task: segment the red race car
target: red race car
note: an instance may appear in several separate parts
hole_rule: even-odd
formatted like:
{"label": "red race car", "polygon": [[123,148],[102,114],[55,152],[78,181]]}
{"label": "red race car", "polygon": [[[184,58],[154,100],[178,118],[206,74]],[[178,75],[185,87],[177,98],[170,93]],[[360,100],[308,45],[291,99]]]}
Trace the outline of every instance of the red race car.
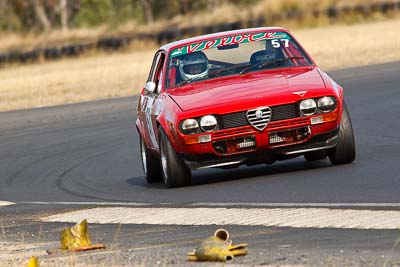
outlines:
{"label": "red race car", "polygon": [[189,185],[191,181],[191,170],[214,167],[236,167],[243,164],[250,165],[265,163],[270,164],[275,161],[289,159],[303,155],[307,161],[321,160],[328,157],[332,164],[344,164],[353,162],[356,155],[354,136],[349,113],[343,98],[343,88],[318,67],[297,41],[286,29],[277,27],[263,27],[210,34],[171,43],[162,46],[155,55],[149,76],[141,93],[137,108],[137,119],[136,124],[140,137],[141,156],[146,180],[150,183],[164,181],[167,187],[177,187]]}

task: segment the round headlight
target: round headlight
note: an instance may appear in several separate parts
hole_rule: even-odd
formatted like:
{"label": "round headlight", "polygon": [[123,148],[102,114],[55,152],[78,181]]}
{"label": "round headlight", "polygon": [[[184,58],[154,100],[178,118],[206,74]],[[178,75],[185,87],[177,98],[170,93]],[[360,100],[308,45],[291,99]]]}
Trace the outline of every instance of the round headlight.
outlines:
{"label": "round headlight", "polygon": [[300,109],[301,113],[307,116],[309,116],[315,114],[317,107],[316,103],[314,99],[307,99],[300,102]]}
{"label": "round headlight", "polygon": [[317,104],[319,111],[324,113],[333,111],[335,109],[336,105],[336,103],[334,97],[326,96],[319,99],[318,98]]}
{"label": "round headlight", "polygon": [[182,133],[187,134],[189,134],[197,132],[198,128],[199,128],[199,124],[198,124],[197,120],[193,119],[187,119],[183,121],[181,125],[181,129]]}
{"label": "round headlight", "polygon": [[208,116],[203,116],[200,121],[200,126],[203,131],[206,132],[214,131],[216,129],[217,125],[217,121],[215,117],[211,115],[206,115]]}

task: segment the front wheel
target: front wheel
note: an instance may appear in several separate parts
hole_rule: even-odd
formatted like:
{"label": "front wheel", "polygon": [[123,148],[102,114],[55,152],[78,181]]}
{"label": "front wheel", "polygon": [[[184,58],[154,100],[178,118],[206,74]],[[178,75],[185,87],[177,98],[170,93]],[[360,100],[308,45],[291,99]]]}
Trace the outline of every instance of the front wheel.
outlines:
{"label": "front wheel", "polygon": [[167,136],[161,126],[159,131],[160,135],[160,151],[162,175],[165,183],[168,188],[180,187],[190,185],[191,181],[191,171],[186,165],[176,152],[172,146]]}
{"label": "front wheel", "polygon": [[338,137],[337,143],[336,147],[327,150],[328,156],[332,164],[336,165],[341,164],[346,164],[350,163],[354,161],[356,156],[356,149],[353,130],[350,117],[345,103],[343,100],[343,108]]}

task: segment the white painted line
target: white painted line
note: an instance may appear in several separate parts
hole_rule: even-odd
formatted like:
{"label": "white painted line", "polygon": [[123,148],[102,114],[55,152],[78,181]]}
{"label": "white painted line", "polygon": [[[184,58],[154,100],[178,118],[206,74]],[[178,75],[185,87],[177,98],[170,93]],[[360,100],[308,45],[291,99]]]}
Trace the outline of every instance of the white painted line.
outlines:
{"label": "white painted line", "polygon": [[346,207],[400,207],[400,203],[272,203],[247,203],[243,202],[239,203],[214,203],[201,202],[197,203],[193,203],[189,206],[206,206],[213,207],[217,206],[226,207],[235,207],[239,206],[252,207],[323,207],[327,208]]}
{"label": "white painted line", "polygon": [[16,204],[16,203],[5,201],[0,201],[0,206],[5,206],[12,205]]}
{"label": "white painted line", "polygon": [[188,203],[156,203],[134,202],[21,202],[21,204],[49,205],[85,205],[108,206],[133,206],[137,207],[144,206],[178,206],[185,207],[183,206],[194,207],[258,207],[273,207],[277,208],[284,207],[299,207],[332,208],[350,208],[355,207],[364,208],[368,207],[373,208],[380,208],[384,207],[393,208],[400,208],[400,203],[270,203],[248,203],[244,202],[238,203],[210,203],[206,202]]}
{"label": "white painted line", "polygon": [[331,228],[354,229],[400,229],[400,211],[376,210],[342,209],[316,208],[224,208],[155,208],[145,207],[141,208],[129,207],[98,207],[98,208],[79,210],[51,216],[43,218],[42,221],[47,222],[78,222],[85,218],[91,223],[108,224],[138,224],[161,225],[244,225],[304,228]]}
{"label": "white painted line", "polygon": [[[112,206],[146,206],[153,205],[152,203],[132,202],[51,202],[36,201],[32,202],[21,202],[21,204],[25,204],[44,205],[92,205],[103,206],[107,205]],[[164,203],[160,204],[158,203],[155,205],[169,205],[168,203]]]}

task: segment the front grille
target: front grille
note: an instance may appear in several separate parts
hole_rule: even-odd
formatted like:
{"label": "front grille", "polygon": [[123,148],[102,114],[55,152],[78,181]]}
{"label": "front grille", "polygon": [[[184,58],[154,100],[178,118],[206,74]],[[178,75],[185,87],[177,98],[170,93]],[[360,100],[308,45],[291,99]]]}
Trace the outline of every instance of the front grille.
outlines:
{"label": "front grille", "polygon": [[220,116],[218,122],[219,120],[220,129],[227,129],[239,127],[249,125],[249,123],[246,117],[246,112],[244,111],[245,112],[240,112],[228,114],[226,115]]}
{"label": "front grille", "polygon": [[[244,112],[239,112],[218,116],[219,129],[227,129],[250,125],[247,119],[246,115],[247,111],[242,111]],[[286,104],[288,105],[283,105],[271,107],[272,115],[271,122],[289,119],[300,117],[298,106],[297,104]]]}
{"label": "front grille", "polygon": [[272,117],[271,121],[276,121],[290,119],[295,118],[300,116],[298,106],[297,104],[287,104],[289,105],[284,105],[272,107]]}
{"label": "front grille", "polygon": [[271,119],[271,108],[267,107],[251,110],[249,110],[246,115],[247,115],[248,120],[252,126],[261,131],[265,129]]}

